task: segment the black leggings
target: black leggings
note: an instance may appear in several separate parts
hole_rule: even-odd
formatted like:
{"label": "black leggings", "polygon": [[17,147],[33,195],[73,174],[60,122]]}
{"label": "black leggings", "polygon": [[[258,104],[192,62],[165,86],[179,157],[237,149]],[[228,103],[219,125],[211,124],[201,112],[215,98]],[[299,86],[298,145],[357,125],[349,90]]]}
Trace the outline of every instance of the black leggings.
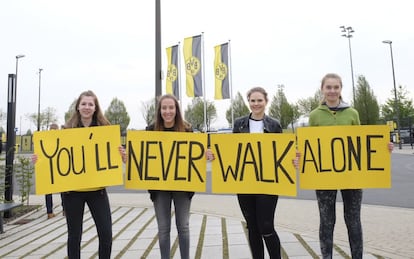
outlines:
{"label": "black leggings", "polygon": [[[362,258],[363,250],[363,242],[361,221],[360,217],[361,211],[362,193],[362,189],[356,189],[354,190],[341,190],[342,198],[344,206],[344,217],[347,228],[352,257],[354,259],[358,259]],[[320,221],[319,236],[322,255],[324,259],[332,258],[334,225],[336,220],[336,200],[337,190],[317,190],[316,194],[318,202],[320,217]]]}
{"label": "black leggings", "polygon": [[277,259],[281,258],[280,249],[280,241],[274,226],[274,221],[275,211],[278,199],[278,196],[274,195],[254,194],[238,194],[238,199],[241,210],[246,221],[249,235],[249,243],[253,258],[254,259],[264,259],[264,248],[263,241],[264,239],[270,258],[273,259]]}
{"label": "black leggings", "polygon": [[63,193],[64,206],[68,230],[68,237],[67,250],[69,259],[76,259],[80,258],[80,249],[82,233],[83,226],[82,228],[85,202],[88,206],[91,214],[95,222],[99,240],[99,258],[102,259],[110,258],[112,243],[112,225],[110,205],[106,190],[102,189],[97,191],[77,192],[71,192]]}

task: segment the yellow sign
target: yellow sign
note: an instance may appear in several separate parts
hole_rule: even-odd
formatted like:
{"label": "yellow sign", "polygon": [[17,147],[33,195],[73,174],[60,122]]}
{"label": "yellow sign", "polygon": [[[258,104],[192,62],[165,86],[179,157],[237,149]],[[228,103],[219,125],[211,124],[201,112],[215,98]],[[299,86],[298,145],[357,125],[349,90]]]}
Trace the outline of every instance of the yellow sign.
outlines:
{"label": "yellow sign", "polygon": [[293,165],[292,160],[296,157],[295,134],[258,134],[250,133],[246,134],[240,133],[238,134],[211,134],[211,147],[216,159],[212,163],[212,189],[213,193],[239,193],[285,195],[288,196],[296,196],[296,170]]}
{"label": "yellow sign", "polygon": [[387,146],[389,142],[389,127],[386,125],[371,125],[369,126],[337,126],[315,127],[305,127],[297,129],[298,137],[298,146],[301,156],[299,179],[301,189],[322,189],[320,190],[339,189],[376,188],[391,188],[391,156]]}
{"label": "yellow sign", "polygon": [[85,189],[117,185],[122,185],[123,181],[122,168],[122,160],[118,150],[120,143],[120,128],[118,124],[111,126],[106,126],[66,129],[62,130],[42,131],[34,133],[34,152],[38,157],[35,167],[36,194],[43,194]]}
{"label": "yellow sign", "polygon": [[130,189],[169,190],[185,191],[206,192],[206,163],[205,152],[207,144],[207,134],[182,132],[136,131],[128,131],[127,136],[127,152],[128,156],[127,163],[125,188]]}

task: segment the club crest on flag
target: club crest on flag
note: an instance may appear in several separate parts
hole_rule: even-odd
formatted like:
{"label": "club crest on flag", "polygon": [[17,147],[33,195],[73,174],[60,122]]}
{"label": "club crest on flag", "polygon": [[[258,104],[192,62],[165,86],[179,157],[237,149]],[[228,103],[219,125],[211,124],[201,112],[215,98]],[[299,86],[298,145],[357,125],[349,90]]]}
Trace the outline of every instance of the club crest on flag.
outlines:
{"label": "club crest on flag", "polygon": [[167,71],[167,75],[166,80],[171,81],[169,82],[173,82],[177,80],[178,71],[177,67],[173,64],[170,64],[168,67]]}
{"label": "club crest on flag", "polygon": [[201,65],[200,61],[197,57],[193,56],[190,57],[190,58],[186,60],[186,73],[191,74],[193,76],[195,76],[199,71],[201,67]]}
{"label": "club crest on flag", "polygon": [[215,75],[216,79],[220,80],[224,80],[227,76],[228,69],[226,64],[225,64],[221,62],[217,64],[215,68]]}

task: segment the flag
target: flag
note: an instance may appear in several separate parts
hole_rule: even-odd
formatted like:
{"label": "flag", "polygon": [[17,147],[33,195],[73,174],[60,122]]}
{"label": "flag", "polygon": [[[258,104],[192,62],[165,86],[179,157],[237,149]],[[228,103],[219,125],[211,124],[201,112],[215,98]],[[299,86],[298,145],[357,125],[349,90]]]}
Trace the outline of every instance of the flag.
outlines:
{"label": "flag", "polygon": [[188,97],[196,97],[203,96],[202,76],[201,49],[202,39],[202,35],[197,35],[199,36],[188,37],[184,39],[184,55],[186,75],[186,92]]}
{"label": "flag", "polygon": [[166,48],[168,63],[166,82],[166,93],[168,94],[172,94],[178,99],[180,99],[180,95],[179,72],[178,53],[179,47],[180,46],[177,45]]}
{"label": "flag", "polygon": [[220,45],[215,46],[215,58],[214,62],[215,84],[215,99],[230,99],[230,94],[229,71],[229,57],[228,42]]}

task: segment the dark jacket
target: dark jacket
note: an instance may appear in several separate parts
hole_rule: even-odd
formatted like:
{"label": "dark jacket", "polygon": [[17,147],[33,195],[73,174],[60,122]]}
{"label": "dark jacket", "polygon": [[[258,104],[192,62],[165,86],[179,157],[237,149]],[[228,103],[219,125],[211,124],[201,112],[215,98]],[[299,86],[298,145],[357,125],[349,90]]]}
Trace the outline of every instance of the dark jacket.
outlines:
{"label": "dark jacket", "polygon": [[[266,115],[265,116],[263,120],[264,128],[264,133],[282,133],[282,128],[279,121]],[[235,121],[233,129],[233,133],[248,133],[250,132],[249,125],[249,119],[251,115],[250,113],[249,115],[238,118]]]}
{"label": "dark jacket", "polygon": [[[161,192],[163,192],[159,190],[148,190],[148,191],[150,194],[151,201],[153,201],[154,202],[158,193]],[[147,131],[154,131],[154,124],[152,124],[148,126],[146,128]],[[195,192],[184,192],[188,194],[189,199],[191,199],[193,197],[194,193]],[[164,192],[182,192],[180,191],[163,191]],[[185,131],[187,132],[192,132],[191,128],[187,130]],[[169,129],[165,129],[165,131],[172,131],[174,130]]]}

